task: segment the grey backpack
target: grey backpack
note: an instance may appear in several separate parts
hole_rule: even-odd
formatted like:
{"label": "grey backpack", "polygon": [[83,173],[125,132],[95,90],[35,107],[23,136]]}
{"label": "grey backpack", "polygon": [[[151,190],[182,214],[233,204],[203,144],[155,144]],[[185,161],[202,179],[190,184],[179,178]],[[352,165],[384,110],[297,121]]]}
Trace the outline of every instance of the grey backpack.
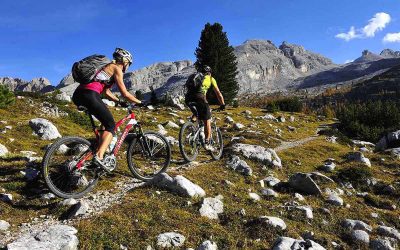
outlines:
{"label": "grey backpack", "polygon": [[185,84],[187,94],[194,94],[198,92],[199,92],[205,77],[202,73],[195,73],[191,75],[190,75],[187,80]]}
{"label": "grey backpack", "polygon": [[107,57],[103,55],[99,55],[95,54],[87,57],[79,61],[74,63],[72,67],[72,76],[75,81],[81,84],[87,84],[91,82],[100,70],[104,68],[107,65],[111,63],[111,60],[107,58]]}

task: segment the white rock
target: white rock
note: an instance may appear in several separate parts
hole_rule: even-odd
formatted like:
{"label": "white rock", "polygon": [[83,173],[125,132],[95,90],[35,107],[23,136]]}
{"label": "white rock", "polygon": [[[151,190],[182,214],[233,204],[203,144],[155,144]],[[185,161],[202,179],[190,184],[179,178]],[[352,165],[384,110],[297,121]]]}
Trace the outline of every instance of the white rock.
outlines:
{"label": "white rock", "polygon": [[395,240],[391,238],[377,238],[379,239],[371,240],[369,248],[370,247],[371,250],[395,250],[397,249],[397,245],[396,240]]}
{"label": "white rock", "polygon": [[41,198],[46,200],[50,200],[55,198],[55,195],[52,193],[45,193],[47,194],[43,194],[42,193]]}
{"label": "white rock", "polygon": [[[279,237],[274,243],[272,250],[300,250],[304,249],[313,250],[324,250],[326,249],[319,244],[313,241],[308,239],[304,240],[299,240],[287,237]],[[307,246],[306,248],[304,247]]]}
{"label": "white rock", "polygon": [[378,234],[382,236],[385,236],[393,238],[399,241],[400,241],[400,232],[396,229],[391,227],[383,226],[379,226],[377,229]]}
{"label": "white rock", "polygon": [[250,166],[243,160],[241,160],[238,156],[234,155],[233,155],[228,159],[227,163],[226,163],[228,167],[247,176],[251,176],[253,171],[252,170]]}
{"label": "white rock", "polygon": [[0,200],[6,202],[10,202],[14,199],[13,198],[12,194],[0,194]]}
{"label": "white rock", "polygon": [[0,157],[6,156],[9,152],[8,150],[4,145],[0,144]]}
{"label": "white rock", "polygon": [[353,152],[348,155],[348,160],[353,161],[364,163],[366,166],[371,167],[371,164],[369,159],[364,156],[361,152]]}
{"label": "white rock", "polygon": [[66,206],[72,206],[78,203],[78,201],[73,198],[69,198],[67,199],[63,199],[65,200],[61,201],[61,205]]}
{"label": "white rock", "polygon": [[281,219],[277,217],[266,216],[262,216],[258,219],[263,223],[271,227],[280,229],[281,230],[285,230],[287,227],[284,221]]}
{"label": "white rock", "polygon": [[338,195],[334,193],[332,193],[328,195],[327,202],[333,205],[339,206],[343,206],[343,199]]}
{"label": "white rock", "polygon": [[268,188],[266,189],[262,189],[261,192],[263,196],[268,198],[272,197],[274,198],[278,197],[278,193],[277,193],[273,190]]}
{"label": "white rock", "polygon": [[296,209],[302,211],[307,219],[313,219],[313,212],[311,207],[307,206],[296,206]]}
{"label": "white rock", "polygon": [[148,183],[152,185],[154,185],[160,188],[167,189],[173,192],[183,196],[190,197],[204,197],[205,195],[205,191],[200,187],[184,177],[180,175],[177,176],[173,178],[168,175],[169,174],[163,173],[159,175],[158,175],[150,181]]}
{"label": "white rock", "polygon": [[280,183],[280,180],[278,178],[271,176],[269,176],[267,177],[261,181],[265,184],[267,184],[267,186],[272,187],[273,187],[279,183]]}
{"label": "white rock", "polygon": [[244,157],[261,162],[268,165],[274,166],[280,168],[282,167],[281,159],[278,156],[274,150],[269,148],[267,149],[261,146],[237,143],[232,146],[233,151],[239,153],[241,153]]}
{"label": "white rock", "polygon": [[115,107],[115,102],[111,101],[107,99],[102,99],[103,103],[104,103],[108,106],[113,107]]}
{"label": "white rock", "polygon": [[212,242],[208,240],[204,242],[195,250],[217,250],[218,248],[216,243],[214,242]]}
{"label": "white rock", "polygon": [[223,212],[223,203],[220,199],[214,198],[205,198],[199,211],[201,215],[202,216],[207,217],[211,219],[218,219],[218,215]]}
{"label": "white rock", "polygon": [[259,195],[255,193],[249,193],[249,195],[250,199],[254,201],[255,202],[259,201],[261,199]]}
{"label": "white rock", "polygon": [[62,101],[71,102],[71,98],[67,93],[63,92],[61,93],[56,95],[55,98],[58,100]]}
{"label": "white rock", "polygon": [[74,227],[63,225],[53,225],[38,233],[24,235],[15,241],[7,245],[7,250],[18,250],[27,249],[31,250],[48,249],[74,250],[78,249],[79,240],[76,236],[77,231]]}
{"label": "white rock", "polygon": [[233,128],[237,130],[240,130],[244,128],[245,126],[243,124],[239,123],[234,123]]}
{"label": "white rock", "polygon": [[294,195],[295,199],[297,199],[299,201],[304,201],[305,200],[304,196],[298,193],[295,193]]}
{"label": "white rock", "polygon": [[72,207],[71,211],[68,215],[67,217],[70,219],[78,216],[86,214],[89,208],[89,204],[86,201],[82,200],[76,204]]}
{"label": "white rock", "polygon": [[225,119],[225,123],[229,124],[233,124],[234,122],[233,118],[229,116],[226,116]]}
{"label": "white rock", "polygon": [[366,223],[360,220],[345,219],[342,223],[342,226],[348,229],[353,230],[361,230],[369,232],[372,232],[372,227],[370,226]]}
{"label": "white rock", "polygon": [[163,126],[160,124],[157,125],[158,129],[158,132],[163,135],[166,135],[168,133],[165,129],[164,126]]}
{"label": "white rock", "polygon": [[171,121],[169,121],[163,126],[167,128],[178,129],[181,127],[175,123]]}
{"label": "white rock", "polygon": [[56,127],[49,121],[45,119],[41,118],[37,118],[29,121],[30,128],[31,127],[34,131],[34,133],[38,135],[41,139],[46,140],[51,140],[62,137],[61,136]]}
{"label": "white rock", "polygon": [[369,244],[370,241],[368,233],[362,230],[355,230],[351,232],[351,238],[355,241],[360,243]]}
{"label": "white rock", "polygon": [[183,235],[173,232],[167,232],[169,233],[164,233],[157,236],[157,246],[164,248],[179,247],[180,247],[184,244],[185,240],[185,238]]}
{"label": "white rock", "polygon": [[167,140],[171,146],[174,146],[179,144],[178,140],[171,136],[166,137]]}
{"label": "white rock", "polygon": [[2,220],[0,220],[0,232],[2,231],[6,231],[10,228],[10,224],[6,221]]}
{"label": "white rock", "polygon": [[152,105],[148,105],[147,108],[147,109],[152,110],[154,110],[154,107]]}

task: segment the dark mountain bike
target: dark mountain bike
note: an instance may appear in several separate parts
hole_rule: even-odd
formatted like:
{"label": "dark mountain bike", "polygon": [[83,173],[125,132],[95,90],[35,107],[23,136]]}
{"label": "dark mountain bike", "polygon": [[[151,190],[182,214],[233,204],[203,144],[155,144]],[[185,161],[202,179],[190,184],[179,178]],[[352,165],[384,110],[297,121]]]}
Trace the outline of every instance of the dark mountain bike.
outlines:
{"label": "dark mountain bike", "polygon": [[78,110],[86,112],[89,116],[96,138],[93,142],[81,137],[71,136],[61,138],[54,142],[47,150],[42,162],[42,169],[45,181],[50,190],[59,197],[66,198],[80,198],[92,190],[97,183],[100,177],[115,170],[117,163],[116,157],[121,146],[128,134],[133,137],[129,144],[126,154],[129,169],[136,178],[146,181],[150,180],[159,174],[165,172],[171,161],[171,152],[169,143],[164,136],[156,132],[143,132],[141,125],[136,119],[132,110],[134,105],[128,106],[128,115],[124,118],[117,122],[115,130],[117,134],[122,124],[128,122],[115,144],[114,148],[105,154],[104,159],[106,166],[106,170],[98,167],[92,163],[92,159],[99,144],[101,130],[97,129],[92,116],[85,107],[78,107]]}
{"label": "dark mountain bike", "polygon": [[[188,162],[194,161],[197,157],[199,153],[200,148],[203,147],[204,148],[205,139],[204,130],[204,123],[199,118],[196,111],[197,121],[195,122],[189,120],[181,127],[179,135],[179,145],[180,151],[184,159]],[[216,121],[213,116],[211,119],[211,134],[210,143],[214,149],[213,151],[207,151],[211,156],[214,160],[218,160],[222,157],[223,151],[223,141],[222,134],[220,130],[217,126]],[[193,110],[197,111],[196,110],[194,103],[189,103],[189,105],[192,105]]]}

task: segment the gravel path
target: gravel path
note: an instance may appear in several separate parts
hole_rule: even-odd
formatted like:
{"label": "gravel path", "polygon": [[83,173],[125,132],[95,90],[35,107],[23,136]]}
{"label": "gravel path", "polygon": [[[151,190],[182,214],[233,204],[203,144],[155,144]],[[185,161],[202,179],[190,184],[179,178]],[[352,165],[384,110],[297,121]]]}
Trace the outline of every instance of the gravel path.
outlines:
{"label": "gravel path", "polygon": [[295,147],[301,146],[302,145],[310,141],[312,141],[318,138],[318,137],[316,134],[315,136],[311,136],[297,141],[294,141],[284,142],[279,146],[274,149],[277,152],[281,151]]}

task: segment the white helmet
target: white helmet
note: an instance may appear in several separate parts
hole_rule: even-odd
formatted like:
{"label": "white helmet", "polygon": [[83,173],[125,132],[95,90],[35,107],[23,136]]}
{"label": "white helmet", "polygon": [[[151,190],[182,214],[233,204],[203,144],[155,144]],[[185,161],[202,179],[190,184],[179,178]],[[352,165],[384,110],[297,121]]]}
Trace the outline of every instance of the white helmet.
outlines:
{"label": "white helmet", "polygon": [[120,48],[116,48],[113,54],[113,58],[118,62],[129,62],[129,64],[132,64],[133,62],[133,58],[130,52],[124,49]]}

